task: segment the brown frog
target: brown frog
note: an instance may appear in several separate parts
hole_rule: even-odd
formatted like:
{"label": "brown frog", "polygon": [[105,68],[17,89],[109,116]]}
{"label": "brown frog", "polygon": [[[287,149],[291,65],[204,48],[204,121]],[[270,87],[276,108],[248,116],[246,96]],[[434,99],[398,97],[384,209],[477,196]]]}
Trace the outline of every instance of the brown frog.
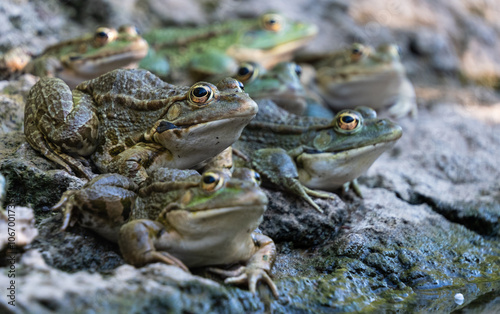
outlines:
{"label": "brown frog", "polygon": [[261,280],[269,286],[277,298],[279,292],[269,276],[276,254],[275,245],[269,237],[254,231],[260,223],[268,201],[266,196],[259,187],[259,176],[249,169],[241,168],[235,170],[231,178],[225,171],[209,170],[200,175],[194,171],[163,169],[154,172],[148,180],[149,184],[140,189],[128,178],[117,174],[107,174],[96,177],[80,190],[65,192],[61,200],[53,209],[63,209],[63,230],[76,223],[93,230],[107,239],[118,243],[121,251],[126,262],[138,267],[150,263],[159,262],[177,266],[186,271],[192,267],[210,266],[239,263],[245,264],[233,271],[210,267],[211,271],[228,277],[225,283],[247,283],[251,292],[255,292],[257,282]]}
{"label": "brown frog", "polygon": [[43,53],[34,59],[26,65],[24,72],[30,73],[42,77],[48,76],[61,78],[72,88],[84,81],[95,78],[109,71],[119,68],[135,68],[140,60],[146,56],[149,48],[148,44],[137,32],[134,26],[124,25],[117,29],[105,27],[98,27],[93,34],[89,34],[82,37],[66,40],[46,48]]}
{"label": "brown frog", "polygon": [[239,81],[228,78],[221,81],[216,85],[204,82],[197,83],[190,87],[179,87],[166,83],[146,70],[126,70],[120,69],[82,83],[72,91],[62,80],[55,78],[43,78],[30,90],[25,111],[25,136],[32,147],[70,172],[75,172],[89,179],[94,175],[85,165],[89,157],[100,173],[116,172],[131,178],[140,185],[147,177],[147,170],[163,167],[184,169],[193,167],[217,155],[237,140],[244,126],[256,115],[258,107],[255,102],[242,90],[243,86]]}

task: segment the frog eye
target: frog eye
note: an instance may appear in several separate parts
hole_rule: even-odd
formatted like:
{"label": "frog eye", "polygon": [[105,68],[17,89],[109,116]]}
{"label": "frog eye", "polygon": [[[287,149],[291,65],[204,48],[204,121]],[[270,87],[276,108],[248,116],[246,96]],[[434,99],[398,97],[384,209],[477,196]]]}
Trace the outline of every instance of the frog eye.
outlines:
{"label": "frog eye", "polygon": [[347,134],[354,133],[360,130],[362,126],[362,119],[361,115],[354,111],[350,110],[345,110],[338,113],[335,118],[335,127],[338,132]]}
{"label": "frog eye", "polygon": [[244,62],[246,63],[241,64],[237,72],[236,79],[243,82],[247,82],[251,81],[257,77],[259,71],[257,66],[253,63],[249,62]]}
{"label": "frog eye", "polygon": [[206,191],[211,192],[218,190],[223,186],[224,182],[224,178],[218,174],[214,172],[207,172],[203,174],[201,181],[201,188]]}
{"label": "frog eye", "polygon": [[361,44],[353,44],[353,46],[351,48],[351,60],[354,61],[358,61],[365,53],[365,47]]}
{"label": "frog eye", "polygon": [[282,29],[283,25],[283,17],[277,14],[273,13],[267,13],[269,14],[264,14],[261,19],[261,22],[264,29],[269,31],[276,32],[280,31]]}
{"label": "frog eye", "polygon": [[104,46],[105,45],[110,42],[114,41],[117,37],[118,35],[116,30],[111,28],[101,27],[99,27],[96,31],[94,37],[94,42],[95,46],[100,47]]}
{"label": "frog eye", "polygon": [[189,94],[189,100],[194,103],[200,105],[205,104],[211,100],[214,94],[214,93],[211,87],[207,85],[203,84],[196,84],[190,89]]}
{"label": "frog eye", "polygon": [[259,173],[255,171],[252,170],[253,174],[253,179],[258,186],[260,186],[262,182],[262,179]]}

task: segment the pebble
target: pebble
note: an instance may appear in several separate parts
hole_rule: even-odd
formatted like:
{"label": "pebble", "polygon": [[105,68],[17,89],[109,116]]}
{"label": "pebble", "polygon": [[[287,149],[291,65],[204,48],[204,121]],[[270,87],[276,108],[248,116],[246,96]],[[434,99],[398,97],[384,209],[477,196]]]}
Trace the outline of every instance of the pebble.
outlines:
{"label": "pebble", "polygon": [[463,304],[464,300],[464,298],[463,294],[459,293],[456,293],[454,297],[455,303],[459,305]]}

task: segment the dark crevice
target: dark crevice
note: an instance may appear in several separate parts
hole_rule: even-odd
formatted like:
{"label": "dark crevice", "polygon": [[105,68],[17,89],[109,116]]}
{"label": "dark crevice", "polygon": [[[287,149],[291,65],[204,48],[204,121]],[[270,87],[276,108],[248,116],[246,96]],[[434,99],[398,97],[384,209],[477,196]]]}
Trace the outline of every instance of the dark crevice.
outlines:
{"label": "dark crevice", "polygon": [[409,200],[403,199],[399,193],[395,195],[400,199],[412,205],[417,205],[426,204],[435,212],[441,215],[451,222],[462,225],[468,229],[483,236],[492,237],[498,237],[500,234],[500,219],[499,210],[489,210],[494,207],[500,207],[500,204],[494,204],[475,202],[465,202],[452,204],[438,200],[434,198],[415,192],[411,195]]}

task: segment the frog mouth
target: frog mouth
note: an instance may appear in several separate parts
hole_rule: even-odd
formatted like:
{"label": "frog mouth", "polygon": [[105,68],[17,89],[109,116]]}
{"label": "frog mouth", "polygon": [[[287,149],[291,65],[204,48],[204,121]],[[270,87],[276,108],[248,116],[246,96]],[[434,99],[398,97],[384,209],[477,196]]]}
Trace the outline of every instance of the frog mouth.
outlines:
{"label": "frog mouth", "polygon": [[346,183],[355,179],[367,171],[380,155],[392,147],[396,141],[388,141],[342,151],[315,153],[311,154],[307,152],[298,156],[296,160],[298,167],[299,179],[303,184],[309,188],[329,191],[333,191]]}
{"label": "frog mouth", "polygon": [[172,154],[168,161],[169,167],[181,169],[185,169],[194,167],[207,160],[215,156],[234,143],[240,136],[243,129],[248,123],[254,115],[247,115],[245,116],[233,117],[195,124],[190,124],[180,125],[162,121],[156,127],[150,139],[154,142],[159,144]]}

